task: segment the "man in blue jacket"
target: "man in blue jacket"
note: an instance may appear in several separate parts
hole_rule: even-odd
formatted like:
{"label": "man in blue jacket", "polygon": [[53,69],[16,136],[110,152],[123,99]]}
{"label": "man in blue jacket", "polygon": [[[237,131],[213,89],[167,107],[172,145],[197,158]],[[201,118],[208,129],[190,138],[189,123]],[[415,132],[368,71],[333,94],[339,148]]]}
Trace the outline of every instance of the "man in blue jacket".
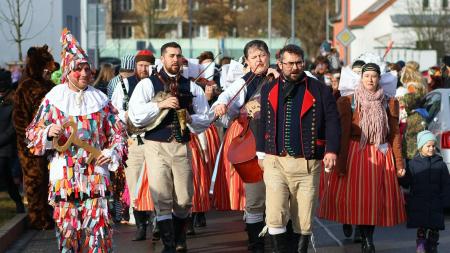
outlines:
{"label": "man in blue jacket", "polygon": [[[257,139],[258,156],[264,168],[264,181],[266,185],[266,204],[266,217],[268,230],[273,242],[274,252],[290,252],[289,245],[298,245],[299,252],[306,253],[312,230],[312,221],[319,184],[322,159],[326,170],[331,169],[335,164],[337,155],[339,150],[340,124],[335,100],[329,87],[304,72],[304,54],[302,49],[295,45],[286,45],[280,52],[280,60],[278,64],[282,74],[273,82],[263,87],[261,93],[261,113],[260,130]],[[292,220],[295,237],[290,237],[286,231],[288,219]]]}

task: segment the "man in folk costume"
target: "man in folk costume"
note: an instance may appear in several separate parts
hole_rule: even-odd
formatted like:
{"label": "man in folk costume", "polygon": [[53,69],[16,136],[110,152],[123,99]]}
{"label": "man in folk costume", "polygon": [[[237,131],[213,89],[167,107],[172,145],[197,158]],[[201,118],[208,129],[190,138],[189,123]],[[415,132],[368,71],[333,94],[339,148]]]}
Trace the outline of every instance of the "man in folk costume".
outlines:
{"label": "man in folk costume", "polygon": [[[125,170],[125,164],[122,164],[117,171],[112,174],[111,180],[114,187],[114,193],[113,208],[112,212],[113,216],[113,221],[116,222],[128,221],[128,224],[135,224],[134,217],[132,211],[134,210],[130,207],[129,200],[129,188],[126,181],[126,173],[129,169]],[[135,56],[130,54],[121,57],[121,63],[120,67],[119,74],[113,78],[108,85],[108,98],[110,98],[113,106],[119,111],[119,118],[122,120],[123,118],[124,112],[120,112],[117,105],[117,98],[112,100],[112,96],[117,87],[117,83],[122,84],[121,80],[134,77],[135,69]],[[117,78],[117,82],[113,80]],[[116,101],[116,104],[113,102]],[[114,88],[114,90],[110,89]]]}
{"label": "man in folk costume", "polygon": [[[135,209],[135,198],[136,186],[140,172],[143,167],[144,162],[143,135],[134,133],[128,131],[128,154],[127,167],[125,171],[126,177],[126,182],[128,187],[130,198],[130,223],[133,223],[133,217],[137,228],[137,232],[134,241],[146,240],[147,216],[145,211],[139,211]],[[119,82],[113,92],[111,100],[112,105],[118,110],[118,115],[121,121],[125,124],[127,124],[128,118],[127,113],[129,100],[139,80],[135,74],[127,78],[119,77]],[[133,55],[132,60],[132,64],[135,65],[135,58]],[[143,59],[139,59],[140,62]]]}
{"label": "man in folk costume", "polygon": [[125,55],[121,57],[121,67],[119,70],[119,74],[109,81],[107,88],[107,94],[109,99],[111,99],[114,91],[116,87],[120,82],[120,78],[124,79],[132,76],[135,75],[135,56],[133,55]]}
{"label": "man in folk costume", "polygon": [[26,147],[26,141],[25,130],[32,120],[38,109],[38,105],[44,97],[54,86],[50,78],[51,73],[55,68],[54,57],[50,54],[47,44],[42,47],[31,47],[27,52],[26,64],[23,78],[21,80],[15,94],[14,100],[13,121],[17,136],[17,144],[18,154],[23,173],[24,192],[28,202],[28,216],[31,227],[38,230],[54,228],[54,223],[51,214],[51,207],[47,204],[49,178],[48,173],[48,161],[45,157],[33,155]]}
{"label": "man in folk costume", "polygon": [[[309,76],[303,71],[304,65],[304,54],[302,49],[295,45],[288,45],[280,50],[280,61],[278,65],[282,73],[280,77],[270,84],[263,87],[261,93],[261,107],[260,130],[257,139],[258,158],[263,159],[264,179],[266,187],[266,202],[271,204],[266,206],[266,220],[269,233],[272,239],[274,252],[292,252],[289,245],[298,246],[298,252],[306,253],[312,231],[312,226],[319,183],[322,158],[326,169],[334,166],[339,148],[340,124],[335,100],[329,87],[316,79]],[[294,232],[294,237],[289,237],[285,227],[291,218]]]}
{"label": "man in folk costume", "polygon": [[141,80],[149,77],[149,70],[150,66],[155,64],[155,58],[152,52],[148,50],[140,50],[133,59],[133,63],[135,63],[135,74],[127,78],[119,78],[119,83],[114,90],[111,100],[113,105],[119,110],[119,117],[124,123],[129,125],[128,132],[130,138],[128,140],[129,145],[128,149],[129,153],[127,163],[127,167],[125,171],[127,185],[129,190],[130,200],[130,221],[134,217],[137,228],[137,232],[134,241],[146,240],[146,232],[148,220],[148,215],[147,210],[138,210],[136,207],[136,196],[138,179],[144,164],[144,150],[143,141],[144,135],[141,133],[132,132],[132,127],[127,115],[128,111],[128,104],[131,97],[138,82]]}
{"label": "man in folk costume", "polygon": [[[42,155],[49,153],[50,162],[49,169],[50,173],[49,202],[54,208],[53,216],[57,226],[57,237],[60,252],[78,252],[88,245],[89,252],[112,252],[112,230],[108,206],[108,198],[110,194],[109,171],[115,171],[127,153],[126,133],[123,125],[114,113],[114,108],[109,103],[105,94],[89,85],[93,81],[91,68],[87,56],[76,40],[68,30],[64,29],[61,39],[62,45],[62,84],[56,86],[47,94],[41,104],[35,117],[26,130],[26,136],[31,153],[35,155]],[[87,239],[83,240],[83,234]]]}
{"label": "man in folk costume", "polygon": [[[249,101],[255,97],[259,96],[259,92],[262,86],[267,81],[266,76],[269,66],[270,54],[266,43],[260,40],[254,40],[247,43],[244,49],[244,53],[245,61],[251,71],[246,74],[237,80],[219,96],[216,102],[211,106],[216,116],[222,117],[222,121],[227,127],[229,119],[234,119],[240,115],[241,108],[245,110],[246,106],[250,105]],[[222,200],[229,205],[215,202],[219,209],[242,210],[240,200],[244,200],[244,196],[240,196],[243,192],[241,179],[232,166],[227,157],[230,150],[232,140],[238,136],[242,131],[243,127],[239,120],[234,120],[231,124],[226,133],[224,139],[223,150],[219,163],[218,174],[214,191],[218,195],[215,200]],[[265,193],[265,187],[261,176],[257,181],[245,183],[245,205],[246,223],[249,242],[249,249],[253,252],[264,252],[264,238],[258,236],[264,227]],[[261,173],[260,169],[257,164],[252,169],[256,175]],[[255,120],[253,120],[251,126],[257,125]],[[257,130],[253,126],[252,131]],[[221,189],[226,189],[223,193]]]}
{"label": "man in folk costume", "polygon": [[148,173],[151,195],[154,203],[158,227],[164,247],[162,252],[187,251],[186,240],[186,222],[192,206],[193,182],[191,164],[191,153],[188,147],[191,131],[197,133],[204,131],[209,125],[209,119],[207,115],[209,107],[203,91],[199,86],[180,75],[182,55],[181,47],[175,42],[165,43],[161,48],[161,60],[163,67],[158,73],[142,80],[138,83],[130,100],[128,116],[135,127],[147,127],[155,125],[152,129],[145,132],[144,154],[145,160],[149,168]]}

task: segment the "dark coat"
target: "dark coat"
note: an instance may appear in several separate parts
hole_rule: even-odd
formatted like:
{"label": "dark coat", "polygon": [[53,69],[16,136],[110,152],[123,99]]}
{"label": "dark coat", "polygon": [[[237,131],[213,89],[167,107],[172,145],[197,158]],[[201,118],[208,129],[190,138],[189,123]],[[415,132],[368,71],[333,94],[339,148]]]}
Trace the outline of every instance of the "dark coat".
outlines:
{"label": "dark coat", "polygon": [[13,103],[14,91],[10,90],[5,96],[0,98],[0,157],[11,157],[17,152],[16,147],[16,136],[15,131],[12,120]]}
{"label": "dark coat", "polygon": [[[298,85],[296,91],[293,95],[294,101],[294,108],[292,122],[291,126],[299,126],[299,129],[290,129],[291,136],[290,136],[292,143],[298,143],[296,154],[307,159],[321,160],[326,152],[338,154],[340,137],[341,133],[339,115],[337,111],[336,102],[330,87],[315,79],[304,75],[296,85]],[[277,155],[281,152],[280,147],[280,142],[277,137],[279,122],[284,122],[280,115],[285,115],[279,110],[284,110],[283,101],[283,92],[281,87],[285,81],[281,77],[269,84],[262,87],[261,94],[261,108],[260,133],[257,139],[257,150],[268,154]]]}
{"label": "dark coat", "polygon": [[405,177],[400,179],[400,184],[404,187],[409,187],[410,191],[406,198],[407,220],[407,227],[412,228],[423,227],[443,230],[445,228],[444,221],[444,214],[443,209],[450,205],[450,178],[449,171],[441,156],[437,155],[430,157],[423,157],[419,154],[409,161]]}

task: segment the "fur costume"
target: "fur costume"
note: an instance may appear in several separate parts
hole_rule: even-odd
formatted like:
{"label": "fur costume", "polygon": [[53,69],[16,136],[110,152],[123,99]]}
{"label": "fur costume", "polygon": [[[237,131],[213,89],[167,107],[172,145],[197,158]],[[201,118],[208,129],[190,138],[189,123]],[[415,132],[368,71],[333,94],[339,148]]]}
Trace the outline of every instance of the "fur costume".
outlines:
{"label": "fur costume", "polygon": [[28,214],[31,227],[38,229],[48,229],[53,227],[53,220],[51,216],[51,209],[47,202],[49,178],[48,173],[48,162],[45,156],[36,156],[30,153],[25,144],[25,130],[32,120],[43,98],[53,87],[53,83],[49,80],[45,80],[43,77],[44,70],[47,69],[51,71],[54,67],[54,62],[53,57],[50,53],[46,44],[42,47],[32,47],[28,50],[24,76],[20,82],[15,95],[14,106],[13,120],[17,135],[17,143],[18,153],[23,173],[24,191],[28,201]]}

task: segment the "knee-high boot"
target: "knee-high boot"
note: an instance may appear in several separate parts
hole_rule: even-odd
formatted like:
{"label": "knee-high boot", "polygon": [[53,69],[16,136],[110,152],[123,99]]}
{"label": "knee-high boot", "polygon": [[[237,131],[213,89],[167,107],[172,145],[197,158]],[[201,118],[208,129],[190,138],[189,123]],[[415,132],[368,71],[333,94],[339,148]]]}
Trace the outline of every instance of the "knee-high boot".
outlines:
{"label": "knee-high boot", "polygon": [[360,227],[363,237],[363,253],[375,253],[375,248],[373,240],[373,235],[375,227],[376,226],[368,225],[361,225]]}
{"label": "knee-high boot", "polygon": [[272,242],[273,253],[289,253],[290,251],[288,234],[285,231],[285,233],[273,235],[270,235]]}
{"label": "knee-high boot", "polygon": [[163,249],[160,253],[176,253],[175,246],[174,231],[174,227],[172,219],[168,219],[166,220],[159,221],[158,220],[157,225],[160,231],[161,239],[161,240],[163,244]]}
{"label": "knee-high boot", "polygon": [[437,253],[438,251],[437,252],[439,237],[439,230],[429,229],[427,235],[427,245],[428,249],[427,252],[432,253]]}
{"label": "knee-high boot", "polygon": [[187,218],[181,218],[174,216],[173,215],[174,228],[175,234],[174,232],[175,238],[175,243],[176,251],[179,252],[187,252],[186,237],[186,230]]}
{"label": "knee-high boot", "polygon": [[307,253],[310,239],[311,239],[311,235],[300,235],[300,239],[298,245],[298,253]]}
{"label": "knee-high boot", "polygon": [[247,232],[249,240],[249,251],[250,249],[252,253],[264,253],[265,244],[264,241],[264,237],[259,237],[260,232],[262,231],[265,225],[265,223],[261,221],[262,222],[252,223],[248,223],[246,224],[247,228]]}
{"label": "knee-high boot", "polygon": [[146,240],[147,218],[147,215],[145,211],[139,211],[133,210],[133,214],[135,218],[135,221],[137,229],[135,239],[134,237],[133,241],[139,241]]}

